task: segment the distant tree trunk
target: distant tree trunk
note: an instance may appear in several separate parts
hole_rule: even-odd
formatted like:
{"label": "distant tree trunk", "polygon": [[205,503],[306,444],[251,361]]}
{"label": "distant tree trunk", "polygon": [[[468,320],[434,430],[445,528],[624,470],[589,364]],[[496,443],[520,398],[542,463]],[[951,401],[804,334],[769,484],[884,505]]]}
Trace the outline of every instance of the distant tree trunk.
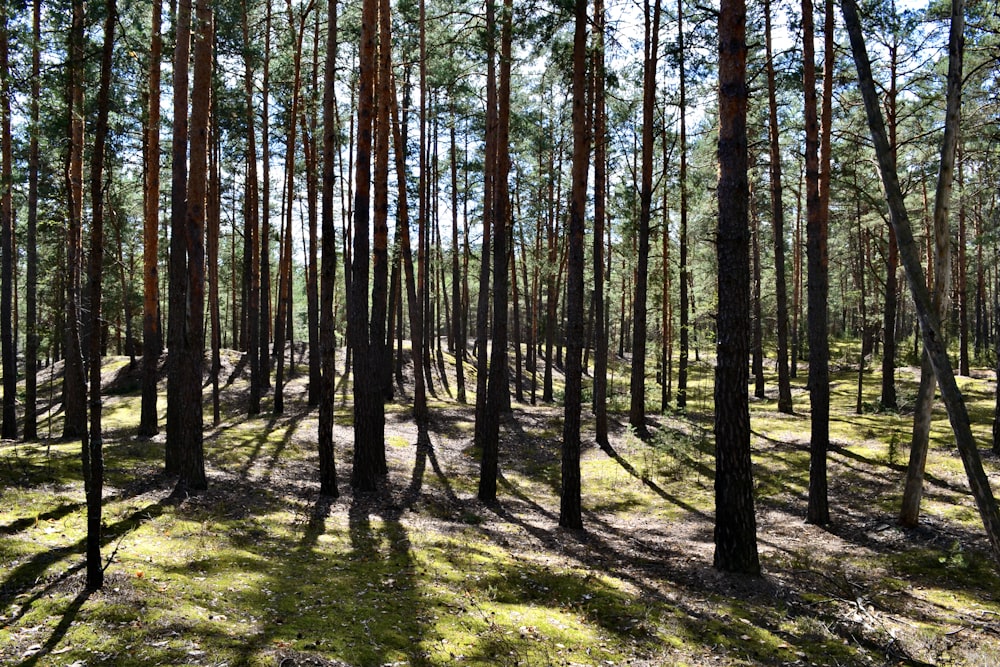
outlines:
{"label": "distant tree trunk", "polygon": [[354,446],[351,485],[354,492],[370,492],[376,490],[378,475],[378,458],[377,447],[383,443],[374,441],[380,437],[384,426],[380,388],[372,367],[368,331],[369,318],[368,297],[370,257],[369,229],[371,192],[371,167],[375,105],[376,57],[375,43],[378,26],[379,0],[363,0],[359,52],[359,77],[357,147],[354,201],[354,248],[352,264],[351,295],[349,303],[349,343],[353,349],[354,379],[353,385],[354,403]]}
{"label": "distant tree trunk", "polygon": [[209,319],[211,327],[210,341],[211,355],[210,375],[212,387],[212,420],[215,427],[221,420],[220,407],[219,376],[221,372],[221,329],[219,283],[219,239],[221,222],[220,163],[219,154],[221,143],[219,138],[217,114],[212,113],[209,131],[209,142],[208,181],[206,203],[207,246],[207,259],[209,291]]}
{"label": "distant tree trunk", "polygon": [[964,184],[963,156],[961,150],[958,150],[958,183],[960,191],[959,199],[958,228],[959,233],[958,244],[958,284],[957,288],[959,316],[959,374],[968,377],[970,373],[969,345],[969,323],[967,297],[968,293],[967,266],[967,223],[966,206],[961,194]]}
{"label": "distant tree trunk", "polygon": [[[572,109],[573,139],[572,188],[571,194],[568,242],[567,293],[567,330],[566,381],[561,470],[561,495],[559,525],[565,528],[582,529],[580,458],[581,397],[582,392],[581,361],[583,343],[584,295],[584,244],[590,147],[587,123],[587,0],[576,0],[573,57]],[[658,28],[659,0],[656,0],[656,17],[653,24]],[[656,39],[654,35],[652,51],[655,62]]]}
{"label": "distant tree trunk", "polygon": [[416,282],[412,252],[408,199],[406,195],[407,171],[405,149],[405,138],[402,133],[399,120],[398,103],[395,93],[395,86],[390,85],[390,109],[398,188],[397,205],[397,226],[401,249],[409,319],[414,378],[414,419],[419,427],[426,428],[427,412],[426,391],[424,381],[424,371],[422,362],[423,344],[423,329],[419,302],[417,298]]}
{"label": "distant tree trunk", "polygon": [[72,15],[68,46],[69,72],[68,98],[67,102],[69,117],[69,138],[66,171],[67,191],[69,199],[68,214],[69,219],[66,249],[65,354],[63,393],[64,426],[62,435],[64,439],[84,438],[87,432],[86,391],[80,331],[81,311],[82,231],[83,199],[83,149],[85,116],[83,86],[84,82],[84,36],[85,4],[82,0],[73,0]]}
{"label": "distant tree trunk", "polygon": [[858,78],[885,191],[899,245],[900,254],[920,323],[925,349],[930,358],[949,416],[955,438],[975,501],[995,558],[1000,560],[1000,513],[973,437],[969,417],[962,394],[958,388],[926,285],[918,251],[912,233],[889,142],[887,138],[856,6],[852,0],[843,0],[842,7],[858,73]]}
{"label": "distant tree trunk", "polygon": [[790,414],[794,411],[791,395],[788,355],[788,314],[785,269],[785,247],[784,214],[781,159],[776,95],[776,81],[772,50],[771,8],[770,0],[764,0],[766,62],[768,93],[768,118],[770,191],[774,245],[776,319],[776,330],[777,344],[776,357],[778,380],[778,412]]}
{"label": "distant tree trunk", "polygon": [[749,200],[749,211],[751,230],[751,262],[752,266],[751,285],[752,338],[751,349],[751,367],[754,378],[754,394],[757,399],[765,399],[765,384],[763,374],[763,334],[761,292],[761,269],[760,226],[753,200],[752,193]]}
{"label": "distant tree trunk", "polygon": [[261,330],[261,241],[259,225],[259,185],[257,171],[256,124],[256,106],[254,100],[254,77],[252,53],[250,49],[249,1],[243,0],[242,28],[245,48],[244,53],[244,92],[246,108],[247,138],[247,158],[245,203],[244,260],[249,275],[243,279],[248,282],[247,291],[246,323],[250,378],[248,414],[252,416],[259,414],[262,389]]}
{"label": "distant tree trunk", "polygon": [[[87,560],[86,589],[92,591],[102,588],[104,581],[104,568],[101,556],[102,504],[104,473],[102,429],[101,370],[102,281],[104,254],[104,165],[109,113],[115,26],[117,22],[117,9],[115,0],[107,0],[106,10],[95,128],[95,138],[90,173],[92,211],[89,274],[90,310],[89,369],[89,401],[90,415],[89,436],[83,447],[83,462],[87,511]],[[0,46],[0,59],[5,60],[6,43]],[[0,61],[0,70],[6,63]]]}
{"label": "distant tree trunk", "polygon": [[318,405],[320,395],[321,377],[321,359],[319,321],[318,250],[318,212],[317,207],[318,191],[318,150],[316,134],[317,128],[317,112],[315,94],[319,88],[318,53],[320,38],[320,10],[315,11],[311,82],[311,98],[308,125],[304,113],[302,120],[306,161],[308,231],[308,264],[306,274],[308,338],[308,366],[309,370],[308,405],[313,408]]}
{"label": "distant tree trunk", "polygon": [[[951,275],[949,217],[961,114],[962,73],[964,17],[964,0],[953,0],[951,10],[945,123],[933,213],[934,237],[934,279],[932,305],[935,319],[940,323],[946,314],[949,282]],[[918,524],[923,488],[924,473],[929,443],[930,424],[935,388],[935,373],[926,352],[922,358],[920,383],[914,409],[914,426],[899,522],[904,526],[913,527]]]}
{"label": "distant tree trunk", "polygon": [[460,403],[466,403],[466,395],[464,367],[466,352],[466,343],[462,325],[464,308],[461,297],[461,276],[459,263],[458,200],[458,192],[456,128],[458,120],[453,108],[452,121],[450,128],[450,159],[452,194],[452,246],[451,251],[452,267],[452,336],[454,340],[454,348],[456,372],[457,398]]}
{"label": "distant tree trunk", "polygon": [[594,283],[594,358],[593,403],[596,442],[603,448],[608,448],[607,385],[608,353],[608,335],[605,298],[604,275],[604,228],[606,219],[607,163],[607,148],[608,136],[606,123],[604,38],[605,20],[603,0],[594,0],[593,41],[594,69],[594,203],[593,277]]}
{"label": "distant tree trunk", "polygon": [[[299,16],[297,25],[291,1],[287,0],[287,6],[290,36],[295,47],[293,59],[293,82],[291,103],[288,121],[286,144],[285,167],[286,187],[285,226],[279,264],[279,284],[278,311],[275,321],[275,346],[277,357],[275,369],[275,381],[273,411],[274,415],[281,415],[284,411],[284,385],[286,337],[292,332],[286,331],[287,321],[291,306],[292,256],[292,241],[293,203],[295,188],[294,168],[295,160],[296,129],[301,91],[301,66],[304,29],[308,9]],[[294,363],[294,346],[290,352]]]}
{"label": "distant tree trunk", "polygon": [[321,496],[339,497],[332,429],[334,417],[336,343],[333,308],[337,262],[334,217],[334,193],[338,127],[335,121],[336,65],[338,45],[336,0],[328,0],[327,7],[328,26],[323,88],[323,131],[322,198],[321,222],[322,226],[322,258],[320,294],[320,338],[322,369],[321,392],[319,403],[318,446]]}
{"label": "distant tree trunk", "polygon": [[749,242],[746,115],[747,111],[746,57],[746,9],[743,0],[721,0],[719,20],[719,161],[720,173],[718,189],[719,210],[717,239],[718,283],[717,362],[715,384],[716,475],[715,482],[716,509],[714,566],[719,570],[757,575],[760,571],[757,549],[750,448],[750,427],[748,397],[748,346],[750,286],[748,249]]}
{"label": "distant tree trunk", "polygon": [[679,351],[676,405],[678,409],[685,410],[687,403],[687,394],[690,332],[689,327],[689,310],[688,240],[687,167],[686,102],[686,61],[683,19],[683,0],[678,0],[678,51],[679,107],[679,149],[680,153],[678,178],[680,219],[678,231],[679,291]]}
{"label": "distant tree trunk", "polygon": [[6,439],[17,438],[16,392],[18,375],[13,326],[14,263],[14,225],[12,191],[13,186],[11,116],[11,96],[9,59],[8,12],[9,8],[5,2],[0,9],[3,18],[0,27],[0,108],[0,159],[2,166],[0,173],[0,249],[2,256],[0,263],[0,346],[2,350],[3,391],[2,408],[2,437]]}
{"label": "distant tree trunk", "polygon": [[804,189],[804,165],[800,165],[799,181],[796,196],[797,201],[795,223],[793,235],[793,297],[790,350],[790,378],[797,378],[797,370],[801,349],[801,335],[800,324],[802,305],[802,225],[802,197]]}
{"label": "distant tree trunk", "polygon": [[633,304],[632,358],[631,370],[629,423],[639,434],[646,434],[645,415],[645,394],[647,302],[649,241],[653,188],[653,167],[656,84],[661,7],[660,0],[653,0],[653,11],[650,19],[649,0],[644,0],[645,51],[644,58],[642,142],[641,184],[639,189],[640,204],[635,298]]}
{"label": "distant tree trunk", "polygon": [[32,0],[32,56],[30,114],[31,122],[28,153],[28,211],[26,249],[27,272],[26,279],[26,308],[25,391],[24,440],[37,439],[37,377],[39,338],[37,328],[38,323],[37,306],[37,276],[38,264],[37,241],[39,156],[38,134],[39,130],[40,58],[40,26],[41,0]]}
{"label": "distant tree trunk", "polygon": [[188,115],[189,91],[188,76],[191,39],[191,3],[177,4],[175,31],[176,39],[174,54],[172,164],[169,271],[168,358],[166,446],[166,470],[169,475],[181,472],[181,449],[185,440],[185,393],[190,390],[189,370],[186,366],[185,340],[186,312],[188,306],[188,260],[185,240],[188,192]]}
{"label": "distant tree trunk", "polygon": [[[894,224],[890,219],[888,233],[889,237],[887,257],[887,271],[885,283],[885,296],[883,318],[883,341],[881,407],[885,410],[898,410],[897,391],[895,381],[896,351],[896,328],[899,292],[897,277],[899,265],[899,248]],[[898,47],[894,42],[890,47],[889,59],[890,83],[884,102],[888,122],[889,138],[893,162],[896,158],[897,90]],[[893,35],[893,40],[899,39]]]}
{"label": "distant tree trunk", "polygon": [[830,408],[828,318],[828,264],[827,249],[830,157],[829,146],[831,89],[827,90],[827,84],[832,84],[832,43],[833,17],[832,0],[827,0],[825,33],[829,35],[824,57],[825,61],[822,129],[817,121],[813,13],[812,0],[802,0],[806,146],[805,159],[807,198],[808,314],[809,346],[809,383],[811,418],[809,498],[807,521],[824,526],[830,521],[827,486],[827,451],[829,447],[829,412]]}
{"label": "distant tree trunk", "polygon": [[178,446],[179,462],[179,478],[174,494],[181,495],[207,488],[203,447],[203,414],[202,383],[204,360],[204,310],[206,195],[208,176],[209,124],[211,113],[211,87],[213,60],[214,27],[211,0],[198,0],[196,5],[192,91],[190,123],[191,137],[185,239],[187,254],[187,312],[183,337],[184,345],[181,417],[181,441]]}
{"label": "distant tree trunk", "polygon": [[511,310],[513,329],[513,338],[512,342],[515,356],[515,398],[517,402],[524,403],[523,388],[523,364],[521,342],[520,302],[516,267],[517,267],[514,238],[513,225],[510,226],[509,233],[510,241],[508,255],[508,261],[510,268],[510,283],[513,302]]}

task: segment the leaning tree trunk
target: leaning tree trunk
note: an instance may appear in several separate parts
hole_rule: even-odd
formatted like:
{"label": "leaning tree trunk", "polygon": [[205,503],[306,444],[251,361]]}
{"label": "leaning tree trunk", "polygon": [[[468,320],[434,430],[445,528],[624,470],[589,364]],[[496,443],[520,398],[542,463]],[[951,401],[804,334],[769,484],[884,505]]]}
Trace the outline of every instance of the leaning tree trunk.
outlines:
{"label": "leaning tree trunk", "polygon": [[913,236],[884,123],[856,6],[853,0],[843,0],[842,8],[858,72],[859,82],[894,229],[896,233],[901,258],[916,308],[925,349],[931,361],[975,501],[995,558],[1000,561],[1000,515],[972,433],[969,417],[963,397],[957,385],[930,296],[927,289],[917,246]]}

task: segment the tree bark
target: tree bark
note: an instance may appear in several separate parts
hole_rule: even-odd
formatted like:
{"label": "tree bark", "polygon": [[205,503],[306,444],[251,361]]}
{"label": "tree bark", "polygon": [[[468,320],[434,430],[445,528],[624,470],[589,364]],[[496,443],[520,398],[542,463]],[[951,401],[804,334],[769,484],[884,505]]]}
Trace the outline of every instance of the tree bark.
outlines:
{"label": "tree bark", "polygon": [[722,0],[719,17],[719,161],[720,173],[718,189],[719,210],[717,239],[718,279],[717,365],[715,379],[715,407],[716,463],[715,493],[716,505],[714,566],[719,570],[757,575],[760,571],[757,548],[750,449],[750,428],[748,394],[749,301],[750,297],[747,157],[746,8],[743,0]]}
{"label": "tree bark", "polygon": [[247,338],[246,343],[249,358],[250,384],[248,400],[248,415],[253,416],[259,414],[262,390],[261,331],[260,323],[261,297],[261,241],[259,223],[259,187],[257,168],[256,122],[256,108],[254,100],[254,76],[250,46],[249,1],[243,0],[242,28],[244,43],[244,92],[246,108],[247,138],[247,157],[245,197],[244,265],[248,271],[248,276],[244,279],[247,284],[247,302],[245,313]]}
{"label": "tree bark", "polygon": [[595,0],[593,29],[594,79],[594,197],[593,268],[594,292],[594,352],[593,407],[595,422],[595,435],[598,445],[605,449],[609,446],[608,431],[607,397],[608,341],[604,278],[604,228],[607,212],[607,148],[608,136],[606,122],[604,37],[605,23],[604,0]]}

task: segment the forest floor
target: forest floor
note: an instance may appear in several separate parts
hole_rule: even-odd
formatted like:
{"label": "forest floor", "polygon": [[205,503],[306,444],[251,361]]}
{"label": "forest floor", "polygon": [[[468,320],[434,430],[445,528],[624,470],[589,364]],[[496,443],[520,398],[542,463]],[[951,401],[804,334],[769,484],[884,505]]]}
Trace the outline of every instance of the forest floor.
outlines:
{"label": "forest floor", "polygon": [[[714,507],[710,365],[695,363],[687,413],[651,416],[652,438],[639,440],[614,413],[610,451],[596,448],[587,418],[582,468],[585,531],[558,529],[561,408],[518,404],[502,422],[500,503],[490,507],[477,502],[478,456],[471,446],[474,407],[454,401],[455,377],[436,377],[428,437],[417,437],[404,385],[387,409],[386,444],[390,471],[380,495],[353,497],[349,487],[352,434],[349,391],[337,394],[335,438],[341,496],[333,501],[318,496],[316,441],[317,413],[306,406],[304,364],[288,387],[285,415],[245,418],[246,381],[235,352],[225,362],[221,423],[211,427],[211,403],[206,389],[206,456],[210,489],[180,501],[170,499],[173,481],[162,474],[163,435],[147,441],[135,436],[140,408],[135,370],[122,358],[107,359],[105,529],[106,587],[92,594],[83,589],[85,515],[78,442],[61,442],[58,402],[39,421],[44,440],[0,444],[0,665],[355,665],[1000,665],[1000,583],[942,410],[936,412],[921,526],[907,531],[895,523],[912,419],[906,408],[915,393],[915,369],[899,370],[900,413],[874,413],[878,375],[865,374],[865,414],[854,414],[857,369],[834,367],[829,464],[833,523],[826,528],[805,524],[809,428],[804,372],[794,381],[795,415],[778,414],[774,395],[751,404],[758,535],[763,574],[759,579],[722,574],[712,568]],[[992,372],[961,379],[979,441],[988,443],[995,386]],[[625,409],[628,361],[616,359],[612,408]],[[994,485],[1000,483],[998,458],[982,449]],[[45,381],[40,395],[59,394]]]}

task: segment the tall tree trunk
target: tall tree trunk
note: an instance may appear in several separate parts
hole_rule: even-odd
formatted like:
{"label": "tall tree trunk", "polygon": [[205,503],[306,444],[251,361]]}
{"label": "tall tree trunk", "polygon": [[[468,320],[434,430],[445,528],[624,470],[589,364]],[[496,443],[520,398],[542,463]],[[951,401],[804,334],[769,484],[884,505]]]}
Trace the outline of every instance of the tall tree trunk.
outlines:
{"label": "tall tree trunk", "polygon": [[[211,354],[210,375],[212,387],[212,422],[215,427],[221,422],[219,379],[221,371],[221,329],[219,283],[219,240],[221,221],[221,201],[220,174],[221,162],[219,154],[221,143],[219,136],[217,114],[212,114],[209,132],[208,186],[206,199],[207,257],[209,292],[209,319],[211,327],[210,342]],[[211,96],[215,96],[214,89]]]}
{"label": "tall tree trunk", "polygon": [[[951,275],[949,218],[961,113],[964,12],[964,0],[952,0],[945,124],[933,212],[934,240],[934,280],[932,302],[934,318],[940,323],[946,315],[949,282]],[[899,520],[902,525],[913,528],[918,523],[923,489],[924,472],[929,444],[930,423],[935,389],[935,371],[926,352],[922,357],[921,376],[914,412],[914,423],[905,485]]]}
{"label": "tall tree trunk", "polygon": [[768,96],[768,120],[770,189],[774,251],[777,349],[776,354],[778,381],[778,412],[789,414],[793,413],[788,356],[788,313],[785,271],[785,239],[781,157],[776,94],[776,80],[772,49],[771,9],[770,0],[764,0],[766,61]]}
{"label": "tall tree trunk", "polygon": [[963,152],[959,149],[957,158],[958,164],[959,205],[958,220],[958,283],[957,287],[959,318],[959,374],[968,377],[970,373],[969,345],[969,334],[967,266],[967,223],[966,208],[962,193],[964,186]]}
{"label": "tall tree trunk", "polygon": [[[117,22],[117,9],[115,0],[107,0],[97,105],[98,109],[90,177],[92,211],[89,274],[90,310],[89,371],[89,403],[90,413],[89,436],[83,446],[83,459],[87,513],[87,560],[86,589],[92,591],[102,588],[104,581],[104,568],[101,556],[102,504],[104,473],[102,427],[101,370],[102,279],[104,255],[104,165],[109,113],[115,26]],[[0,51],[6,50],[0,44]]]}
{"label": "tall tree trunk", "polygon": [[144,185],[143,254],[143,368],[141,414],[138,432],[140,436],[151,437],[159,432],[157,401],[157,373],[162,344],[162,334],[159,328],[159,268],[158,264],[159,242],[158,236],[160,175],[160,90],[162,39],[161,29],[162,17],[162,1],[152,0],[151,37],[148,92],[148,113],[146,121]]}
{"label": "tall tree trunk", "polygon": [[466,343],[462,325],[464,308],[461,297],[461,277],[459,261],[458,202],[458,193],[459,187],[457,171],[457,161],[456,127],[458,120],[457,114],[453,108],[450,130],[450,158],[452,197],[452,245],[451,250],[452,268],[452,336],[454,340],[454,348],[456,372],[457,398],[460,403],[466,403],[465,373],[464,368],[466,353]]}
{"label": "tall tree trunk", "polygon": [[259,375],[261,392],[270,388],[271,358],[269,347],[271,328],[271,304],[270,195],[271,189],[270,166],[270,116],[269,111],[272,14],[271,0],[264,0],[265,7],[264,48],[261,100],[261,155],[262,171],[260,249],[259,284]]}
{"label": "tall tree trunk", "polygon": [[185,395],[190,389],[189,371],[186,367],[186,310],[188,306],[188,262],[186,242],[186,225],[188,190],[188,116],[189,90],[188,77],[191,40],[191,3],[182,2],[177,5],[175,30],[176,38],[174,54],[172,164],[169,267],[168,360],[166,445],[165,460],[167,474],[180,473],[182,447],[185,440],[184,420]]}
{"label": "tall tree trunk", "polygon": [[720,172],[718,190],[719,209],[717,243],[718,283],[717,362],[715,384],[716,475],[715,482],[716,509],[714,566],[719,570],[757,575],[760,571],[757,548],[750,449],[750,427],[748,397],[748,346],[750,286],[747,155],[746,10],[744,0],[722,0],[719,17],[719,162]]}
{"label": "tall tree trunk", "polygon": [[247,284],[246,328],[247,334],[246,344],[249,358],[250,380],[248,415],[259,415],[263,380],[262,376],[260,311],[261,307],[261,239],[259,225],[259,186],[257,168],[256,125],[256,108],[254,100],[254,77],[252,52],[250,48],[249,0],[243,0],[242,28],[244,43],[244,92],[246,108],[247,136],[247,156],[245,198],[244,265],[248,275],[243,279]]}
{"label": "tall tree trunk", "polygon": [[2,405],[2,425],[0,435],[6,439],[17,438],[16,392],[17,386],[17,364],[13,326],[14,263],[14,225],[12,192],[13,186],[11,116],[11,96],[9,56],[8,6],[5,2],[0,9],[3,18],[0,27],[0,159],[2,166],[0,173],[0,270],[0,347],[2,351],[3,392]]}
{"label": "tall tree trunk", "polygon": [[354,220],[354,249],[352,261],[351,296],[349,303],[349,343],[353,349],[354,439],[353,464],[351,487],[356,492],[370,492],[376,490],[378,475],[378,461],[377,448],[381,443],[373,442],[384,426],[380,421],[382,401],[378,382],[372,367],[368,331],[368,297],[370,254],[369,231],[371,191],[371,167],[375,102],[374,98],[377,66],[375,45],[378,26],[379,0],[363,0],[359,52],[359,89],[357,111],[358,116],[356,169],[353,214]]}
{"label": "tall tree trunk", "polygon": [[427,428],[427,407],[422,358],[423,352],[423,326],[417,292],[411,242],[409,230],[410,226],[408,200],[406,195],[407,171],[405,148],[405,138],[402,133],[399,120],[398,103],[395,93],[395,86],[390,85],[391,118],[398,188],[397,205],[398,230],[400,239],[410,330],[414,378],[414,419],[420,428]]}
{"label": "tall tree trunk", "polygon": [[318,442],[320,489],[322,496],[339,497],[332,429],[334,416],[333,409],[335,389],[335,364],[336,346],[334,312],[333,308],[337,262],[334,217],[335,158],[338,147],[338,126],[335,121],[336,63],[338,45],[336,0],[327,0],[327,35],[323,90],[323,131],[322,198],[321,222],[322,226],[322,258],[320,294],[320,338],[322,371],[318,421]]}
{"label": "tall tree trunk", "polygon": [[[590,147],[587,123],[587,0],[576,0],[573,57],[572,115],[573,127],[573,160],[568,242],[567,295],[567,327],[566,384],[561,469],[561,495],[559,525],[566,528],[579,529],[583,528],[581,510],[580,445],[582,377],[581,360],[583,343],[584,295],[584,244]],[[653,24],[658,28],[660,0],[656,0],[656,16]],[[654,36],[652,50],[654,62],[657,42]]]}
{"label": "tall tree trunk", "polygon": [[607,148],[608,136],[606,122],[604,36],[605,25],[604,0],[595,0],[593,29],[594,79],[594,213],[593,265],[594,295],[594,348],[593,408],[595,421],[595,435],[598,446],[608,448],[607,385],[608,355],[608,334],[605,299],[604,274],[604,228],[606,219],[607,165]]}
{"label": "tall tree trunk", "polygon": [[947,409],[955,438],[975,501],[995,558],[1000,560],[1000,513],[973,437],[969,417],[963,397],[957,385],[930,296],[925,283],[918,250],[913,236],[889,142],[886,133],[856,6],[853,0],[843,0],[842,7],[858,73],[859,82],[888,204],[892,214],[890,218],[896,232],[900,253],[919,320],[925,349],[934,369],[935,376]]}
{"label": "tall tree trunk", "polygon": [[[497,439],[491,438],[489,431],[498,427],[498,415],[489,416],[487,349],[487,326],[490,286],[490,247],[498,227],[505,223],[495,218],[496,181],[498,117],[496,58],[496,0],[486,0],[487,78],[485,157],[483,182],[484,194],[483,249],[482,253],[477,318],[477,387],[474,444],[481,452],[479,482],[477,496],[480,501],[488,503],[495,502],[498,464],[498,451],[489,445]],[[494,266],[494,292],[499,277]],[[490,347],[496,348],[495,334]],[[494,320],[493,325],[494,329],[500,324]]]}
{"label": "tall tree trunk", "polygon": [[187,209],[184,228],[187,259],[187,307],[183,337],[184,346],[181,415],[182,422],[179,448],[179,479],[174,493],[179,496],[207,488],[203,446],[203,406],[202,383],[204,360],[204,337],[205,237],[209,139],[210,128],[214,30],[211,0],[199,0],[196,4],[190,126],[190,173],[187,185]]}
{"label": "tall tree trunk", "polygon": [[654,0],[652,16],[650,23],[649,0],[644,0],[645,49],[643,91],[642,154],[638,240],[638,250],[635,299],[633,304],[632,359],[631,371],[629,423],[640,435],[647,434],[645,422],[645,395],[647,299],[650,220],[651,216],[653,189],[653,167],[656,84],[661,7],[660,0]]}
{"label": "tall tree trunk", "polygon": [[[880,402],[883,410],[897,410],[898,404],[895,377],[897,338],[896,325],[897,321],[899,290],[897,279],[899,264],[899,250],[895,226],[890,219],[888,233],[889,237],[888,246],[883,325],[882,386]],[[895,164],[896,154],[897,103],[898,35],[893,35],[889,56],[890,84],[884,101],[888,123],[889,137],[892,159]],[[891,10],[895,13],[895,4],[893,0]]]}
{"label": "tall tree trunk", "polygon": [[66,248],[65,350],[64,381],[63,385],[64,439],[84,438],[87,432],[86,381],[83,364],[83,354],[80,331],[81,311],[82,233],[83,197],[83,149],[85,116],[83,87],[84,83],[84,36],[85,4],[82,0],[72,2],[72,21],[69,36],[68,108],[69,118],[69,139],[66,170],[67,191],[69,199],[68,214],[69,219]]}
{"label": "tall tree trunk", "polygon": [[311,79],[311,99],[308,124],[303,114],[302,120],[306,161],[308,233],[308,254],[307,281],[308,363],[309,372],[308,405],[313,408],[318,405],[320,395],[321,377],[321,360],[319,320],[318,251],[318,175],[317,114],[316,93],[320,87],[319,72],[320,12],[317,8],[314,19],[314,36]]}
{"label": "tall tree trunk", "polygon": [[765,399],[765,384],[763,374],[763,334],[761,292],[761,266],[760,225],[751,191],[749,201],[749,211],[751,230],[751,262],[752,266],[751,285],[752,333],[751,354],[751,370],[754,377],[754,394],[757,399]]}
{"label": "tall tree trunk", "polygon": [[687,394],[690,336],[689,321],[688,229],[687,176],[686,91],[686,61],[683,19],[683,0],[678,0],[678,68],[679,90],[679,171],[678,176],[680,217],[678,230],[679,292],[679,351],[676,405],[678,409],[685,410],[687,403]]}
{"label": "tall tree trunk", "polygon": [[[821,161],[824,174],[829,170],[826,154],[820,156],[820,133],[826,134],[828,130],[825,123],[821,130],[817,117],[813,15],[812,0],[803,0],[802,5],[806,145],[805,158],[807,201],[808,313],[809,358],[809,383],[811,419],[809,497],[807,521],[824,526],[829,522],[826,457],[829,446],[829,353],[827,299],[828,289],[827,218],[821,183]],[[827,63],[832,63],[832,49],[828,49],[824,56]],[[825,109],[829,98],[824,94],[824,121],[828,118]],[[831,20],[826,26],[827,32],[833,29]],[[825,74],[824,83],[829,79]]]}
{"label": "tall tree trunk", "polygon": [[37,375],[39,346],[37,304],[37,278],[38,264],[37,241],[39,159],[38,135],[40,130],[39,122],[40,66],[40,26],[41,0],[32,0],[32,56],[30,113],[31,122],[28,153],[28,211],[26,249],[27,259],[26,300],[25,395],[24,428],[24,440],[33,440],[37,438]]}
{"label": "tall tree trunk", "polygon": [[512,30],[512,1],[505,0],[501,16],[499,66],[499,73],[495,81],[496,123],[493,132],[487,131],[487,142],[492,138],[495,147],[487,153],[493,156],[494,163],[487,167],[492,173],[493,269],[493,327],[491,342],[486,411],[484,417],[482,453],[478,498],[485,502],[495,501],[498,469],[499,431],[499,417],[509,399],[507,336],[508,300],[507,242],[509,218],[509,189],[508,191],[511,52]]}
{"label": "tall tree trunk", "polygon": [[[298,17],[297,26],[291,0],[286,0],[290,35],[294,44],[292,96],[287,128],[285,166],[285,226],[279,264],[279,286],[278,311],[275,321],[275,346],[277,357],[275,372],[275,381],[273,411],[274,415],[281,415],[284,411],[284,383],[286,338],[291,332],[286,329],[291,306],[293,201],[295,189],[294,167],[295,161],[296,125],[298,117],[301,92],[301,66],[304,29],[308,8]],[[290,352],[294,362],[294,346]]]}

